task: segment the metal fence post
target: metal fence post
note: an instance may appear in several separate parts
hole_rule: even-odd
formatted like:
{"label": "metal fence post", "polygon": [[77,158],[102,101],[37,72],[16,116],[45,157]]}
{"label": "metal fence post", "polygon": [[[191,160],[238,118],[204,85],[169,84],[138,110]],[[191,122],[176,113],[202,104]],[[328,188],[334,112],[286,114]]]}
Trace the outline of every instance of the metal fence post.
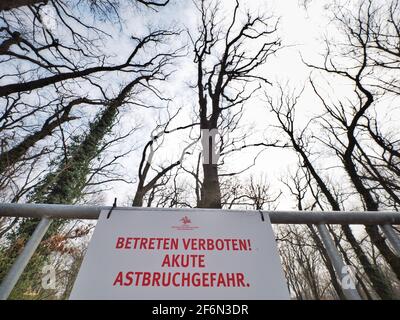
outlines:
{"label": "metal fence post", "polygon": [[399,255],[400,257],[400,239],[398,235],[396,234],[391,225],[387,224],[385,224],[380,226],[385,235],[395,250],[398,256]]}
{"label": "metal fence post", "polygon": [[29,239],[20,255],[16,259],[11,268],[3,280],[0,286],[0,300],[6,300],[12,291],[14,287],[18,281],[21,275],[42,239],[51,223],[50,219],[44,216],[40,221],[32,235]]}
{"label": "metal fence post", "polygon": [[[327,253],[333,265],[337,275],[341,282],[341,285],[344,276],[342,271],[345,265],[331,237],[328,230],[324,224],[317,224],[317,228],[321,237],[321,239],[327,251]],[[356,288],[343,288],[343,284],[342,286],[343,292],[347,299],[352,300],[362,300]]]}

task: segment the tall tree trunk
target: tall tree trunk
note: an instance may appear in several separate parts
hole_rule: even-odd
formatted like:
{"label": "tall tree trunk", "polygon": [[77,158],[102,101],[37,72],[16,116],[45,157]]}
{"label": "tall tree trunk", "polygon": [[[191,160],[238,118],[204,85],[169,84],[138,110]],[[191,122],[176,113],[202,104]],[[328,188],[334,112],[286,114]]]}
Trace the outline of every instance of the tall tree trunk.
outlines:
{"label": "tall tree trunk", "polygon": [[206,129],[202,129],[202,135],[203,158],[203,183],[201,189],[201,194],[200,207],[205,208],[222,208],[221,199],[221,195],[219,179],[218,172],[218,159],[216,150],[215,137],[212,131],[217,129],[213,129],[209,131]]}
{"label": "tall tree trunk", "polygon": [[222,208],[221,201],[221,194],[218,175],[218,171],[217,164],[203,164],[203,169],[204,177],[202,186],[201,191],[201,199],[200,203],[202,208]]}
{"label": "tall tree trunk", "polygon": [[142,207],[143,205],[143,200],[145,193],[141,192],[138,189],[135,194],[133,202],[132,201],[132,206],[135,207]]}

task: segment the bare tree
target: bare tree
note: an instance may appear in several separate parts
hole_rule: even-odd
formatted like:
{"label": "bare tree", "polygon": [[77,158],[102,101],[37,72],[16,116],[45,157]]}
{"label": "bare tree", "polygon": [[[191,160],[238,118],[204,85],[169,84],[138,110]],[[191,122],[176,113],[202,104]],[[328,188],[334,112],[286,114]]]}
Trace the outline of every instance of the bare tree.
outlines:
{"label": "bare tree", "polygon": [[[130,73],[131,80],[120,89],[118,94],[111,98],[107,98],[103,101],[104,107],[90,124],[88,130],[82,136],[70,138],[74,142],[69,145],[65,155],[61,154],[58,160],[56,168],[53,172],[48,172],[30,194],[29,201],[44,203],[74,203],[82,197],[83,191],[90,183],[93,176],[91,162],[104,151],[102,143],[113,127],[120,108],[128,104],[135,106],[135,97],[143,88],[147,91],[157,93],[153,88],[153,82],[163,81],[170,75],[171,71],[169,67],[172,59],[176,57],[176,51],[162,52],[155,52],[150,56],[135,63],[138,69],[140,65],[140,71]],[[8,261],[12,261],[18,251],[15,245],[23,245],[38,224],[38,219],[23,219],[8,237],[9,243],[7,249],[9,253],[7,257]],[[49,256],[49,248],[42,245],[37,251],[30,263],[29,274],[22,278],[22,283],[33,274],[41,274],[38,270]],[[65,223],[65,220],[57,220],[52,223],[44,239],[45,241],[55,235]],[[170,33],[157,32],[152,41],[159,42],[162,37],[170,35]],[[105,164],[97,169],[94,173],[104,172]],[[120,157],[115,156],[111,163]],[[143,45],[139,45],[139,51]]]}
{"label": "bare tree", "polygon": [[[37,176],[37,169],[43,162],[37,160],[52,156],[59,148],[66,149],[65,141],[69,137],[64,131],[72,121],[78,126],[85,122],[84,107],[103,103],[107,99],[108,91],[115,91],[125,84],[114,81],[107,83],[106,79],[114,74],[128,72],[137,74],[144,73],[159,62],[163,55],[153,55],[152,59],[140,61],[143,57],[143,49],[147,50],[152,46],[162,46],[165,39],[176,35],[175,31],[161,30],[154,30],[144,37],[131,36],[132,50],[124,63],[104,51],[104,41],[112,37],[98,23],[97,19],[88,24],[89,19],[81,19],[81,9],[88,16],[97,14],[70,2],[54,0],[55,1],[16,1],[11,3],[19,8],[8,11],[2,11],[0,15],[0,66],[5,69],[1,76],[3,93],[0,102],[3,107],[0,116],[0,130],[1,134],[0,145],[0,189],[15,199],[21,197],[21,193],[26,194],[26,187],[19,191],[17,185],[32,185],[32,181],[24,183],[24,175],[30,172],[32,164],[36,165],[30,178]],[[113,1],[85,1],[92,6],[103,6],[117,4]],[[46,9],[52,9],[55,29],[46,21]],[[140,1],[150,6],[166,5],[169,1]],[[156,94],[157,90],[146,83],[144,78],[143,85]],[[50,139],[54,141],[45,146]],[[58,133],[62,137],[57,141]],[[4,1],[4,6],[11,2]],[[99,73],[94,70],[104,70]]]}
{"label": "bare tree", "polygon": [[[357,133],[362,118],[367,114],[367,110],[374,104],[374,93],[364,83],[364,76],[368,74],[368,48],[367,44],[368,38],[358,36],[357,25],[348,24],[344,26],[348,32],[349,38],[356,42],[357,46],[350,42],[349,45],[354,51],[356,66],[351,67],[351,69],[341,68],[336,64],[330,56],[332,54],[329,50],[325,58],[325,64],[321,67],[308,64],[310,67],[343,77],[354,84],[354,91],[355,101],[349,101],[345,104],[339,102],[339,106],[332,103],[328,103],[317,90],[315,86],[313,86],[315,92],[320,99],[326,111],[327,116],[322,119],[324,129],[331,134],[331,137],[336,141],[337,147],[333,141],[324,142],[333,149],[342,162],[345,170],[354,187],[360,196],[366,209],[370,211],[377,211],[379,208],[379,203],[370,190],[363,181],[358,170],[354,156],[358,144]],[[377,226],[366,226],[366,230],[375,246],[377,247],[400,280],[400,258],[392,251],[379,231]],[[346,104],[352,112],[350,116],[345,108]],[[348,141],[344,141],[341,137],[342,132],[346,137]]]}
{"label": "bare tree", "polygon": [[[317,185],[323,196],[328,201],[328,207],[335,211],[341,211],[342,209],[339,199],[335,195],[331,188],[318,171],[312,159],[312,153],[309,149],[316,149],[310,146],[311,142],[309,138],[310,134],[306,134],[308,126],[296,132],[295,119],[295,109],[301,94],[297,94],[294,92],[286,92],[281,85],[280,90],[280,94],[275,101],[269,97],[268,102],[271,109],[276,116],[280,127],[290,140],[290,145],[298,154],[301,160],[302,165],[308,172]],[[364,251],[358,242],[349,226],[343,225],[341,228],[347,240],[350,244],[360,262],[372,283],[374,289],[382,299],[388,299],[392,297],[392,294],[385,278],[378,268],[369,261]],[[324,210],[325,204],[320,200],[316,203],[319,210]],[[302,200],[300,197],[298,201]]]}
{"label": "bare tree", "polygon": [[[221,118],[227,110],[242,105],[251,98],[253,94],[261,87],[261,83],[269,83],[266,78],[256,73],[257,69],[266,63],[268,57],[274,54],[280,46],[280,41],[276,35],[278,21],[271,16],[253,16],[248,12],[243,23],[240,22],[239,11],[239,2],[237,1],[231,18],[226,27],[220,20],[221,16],[218,4],[202,0],[195,3],[200,15],[200,23],[198,29],[198,33],[196,37],[191,36],[194,52],[194,61],[197,67],[197,79],[195,87],[198,91],[200,127],[203,135],[203,179],[200,194],[200,207],[221,208],[221,193],[219,184],[217,156],[215,134],[220,125]],[[248,49],[253,44],[259,47],[253,51]]]}

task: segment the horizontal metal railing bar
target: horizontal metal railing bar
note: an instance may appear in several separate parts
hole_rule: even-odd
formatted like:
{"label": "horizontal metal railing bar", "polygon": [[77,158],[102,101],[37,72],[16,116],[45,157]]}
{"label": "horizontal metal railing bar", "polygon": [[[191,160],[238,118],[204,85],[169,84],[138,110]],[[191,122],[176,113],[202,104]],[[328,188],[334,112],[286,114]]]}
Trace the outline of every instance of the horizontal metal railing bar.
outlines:
{"label": "horizontal metal railing bar", "polygon": [[[269,211],[263,210],[262,212],[269,215],[272,224],[346,224],[379,225],[388,224],[400,225],[400,213],[388,211],[340,211],[274,211]],[[60,204],[26,204],[4,203],[0,205],[0,216],[41,218],[43,217],[52,218],[75,219],[98,219],[101,210],[111,210],[111,206],[66,205]],[[210,210],[214,209],[186,208],[179,209],[173,208],[158,208],[136,207],[115,207],[112,214],[117,214],[117,210],[148,211],[169,211],[196,212]],[[249,212],[259,212],[252,210],[232,210],[222,209],[221,212],[240,212],[244,213]]]}

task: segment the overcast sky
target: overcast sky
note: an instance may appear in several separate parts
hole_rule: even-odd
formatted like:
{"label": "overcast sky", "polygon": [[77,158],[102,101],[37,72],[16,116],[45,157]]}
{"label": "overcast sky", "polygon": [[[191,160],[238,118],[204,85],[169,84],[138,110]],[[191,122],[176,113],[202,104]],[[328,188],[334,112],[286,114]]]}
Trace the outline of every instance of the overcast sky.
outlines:
{"label": "overcast sky", "polygon": [[[274,115],[270,113],[266,103],[265,93],[275,98],[278,83],[285,84],[297,91],[304,89],[298,108],[296,119],[298,128],[302,128],[312,117],[320,113],[321,105],[312,91],[308,82],[311,71],[300,59],[317,64],[321,62],[321,56],[324,52],[324,45],[322,39],[326,36],[332,38],[338,37],[335,27],[330,20],[330,12],[327,8],[332,1],[320,0],[308,0],[306,8],[300,0],[240,0],[241,12],[263,13],[279,17],[278,34],[282,40],[283,48],[263,66],[257,72],[268,78],[272,85],[259,92],[257,96],[245,105],[245,112],[241,124],[244,131],[251,129],[253,136],[249,141],[258,142],[285,138],[274,126],[276,122]],[[170,44],[176,48],[188,43],[188,56],[178,59],[175,63],[175,71],[168,82],[159,87],[173,100],[169,104],[170,114],[181,107],[181,113],[171,127],[189,123],[194,112],[197,108],[197,94],[189,86],[196,78],[196,70],[187,32],[195,35],[195,29],[199,18],[192,1],[172,0],[168,5],[157,10],[133,8],[127,1],[120,11],[122,24],[115,24],[112,28],[106,23],[108,33],[112,34],[112,38],[107,40],[103,50],[114,56],[113,61],[123,61],[129,54],[132,47],[131,35],[139,36],[145,34],[149,29],[174,27],[183,31],[180,36]],[[167,115],[166,102],[155,102],[160,109],[146,109],[126,107],[121,114],[120,124],[113,130],[120,132],[126,132],[139,124],[142,128],[123,143],[115,147],[115,153],[134,147],[139,149],[123,160],[121,170],[126,178],[135,179],[141,154],[140,148],[148,141],[150,133],[158,118],[165,119]],[[255,166],[240,176],[241,180],[252,175],[256,177],[264,176],[271,186],[273,193],[288,192],[279,180],[297,168],[297,157],[294,151],[270,148],[263,151],[257,159]],[[182,131],[175,135],[168,135],[163,146],[156,155],[155,162],[158,164],[174,162],[188,139]],[[104,193],[104,204],[111,204],[115,196],[121,205],[129,205],[128,198],[132,197],[135,191],[135,186],[119,183],[109,185],[110,190]],[[224,167],[225,172],[237,171],[249,166],[260,149],[247,150],[231,157]],[[332,90],[338,98],[353,88],[345,82],[329,79],[327,84],[318,72],[313,71],[312,75],[319,87]],[[228,22],[235,4],[235,0],[223,0],[220,4]],[[323,157],[316,157],[322,169],[333,165],[339,161],[328,154]],[[292,199],[281,197],[278,209],[285,210],[294,209],[295,203]],[[331,178],[336,182],[342,178],[331,170]],[[110,77],[104,80],[109,82],[110,86],[119,79]],[[397,112],[392,121],[400,118]],[[184,164],[189,169],[191,160]],[[96,113],[86,108],[91,115]],[[73,130],[83,130],[84,126]],[[113,77],[122,77],[119,73]]]}
{"label": "overcast sky", "polygon": [[[311,70],[301,62],[301,56],[310,61],[315,61],[324,50],[321,40],[326,32],[329,24],[329,18],[325,6],[326,1],[312,1],[307,7],[307,11],[301,4],[293,0],[258,0],[246,1],[240,0],[240,7],[243,13],[247,9],[255,13],[259,12],[280,17],[278,32],[283,41],[283,49],[260,68],[259,72],[267,77],[273,84],[289,82],[291,87],[300,90],[306,83]],[[115,54],[123,58],[127,56],[130,50],[129,41],[120,41],[132,34],[144,34],[149,26],[173,26],[194,33],[198,19],[198,15],[191,1],[185,1],[175,0],[164,8],[160,8],[157,12],[150,10],[133,11],[129,8],[121,11],[124,23],[124,30],[120,31],[116,25],[113,34],[118,33],[118,37],[111,41],[110,50],[115,50]],[[188,82],[192,82],[196,75],[189,47],[189,57],[180,59],[177,63],[176,71],[171,78],[168,86],[164,89],[168,95],[174,97],[170,109],[182,108],[182,124],[186,121],[185,116],[189,116],[196,107],[197,94],[189,87]],[[257,177],[264,175],[270,183],[274,193],[278,193],[284,187],[279,181],[290,170],[296,167],[297,158],[294,152],[272,148],[264,151],[257,159],[255,166],[240,176],[244,178],[251,174]],[[272,140],[277,137],[277,130],[272,127],[276,123],[265,102],[264,93],[260,92],[259,97],[252,100],[245,106],[245,115],[242,122],[242,127],[251,127],[254,132],[254,141],[268,139]],[[134,121],[122,121],[128,126],[134,123],[141,123],[148,130],[142,130],[140,135],[136,135],[133,141],[138,145],[147,141],[150,128],[152,128],[157,117],[165,115],[163,110],[142,110],[134,113],[128,112],[123,117]],[[302,111],[298,117],[300,125],[318,112],[319,107],[317,101],[307,88],[303,94],[302,105]],[[229,162],[223,169],[236,171],[244,168],[251,164],[253,158],[261,149],[253,149],[231,157]],[[111,203],[117,194],[120,204],[126,204],[126,199],[134,193],[135,188],[122,183],[116,183],[111,186],[112,190],[106,192],[105,203]],[[182,145],[175,143],[185,138],[175,136],[167,139],[164,147],[157,154],[157,162],[173,161],[176,153],[171,152],[171,148],[178,152]],[[138,162],[138,152],[125,159],[122,163],[134,179]],[[223,0],[223,8],[228,14],[232,11],[235,1],[231,0]],[[286,199],[282,198],[279,209],[292,209],[293,202],[289,203]],[[178,41],[178,46],[188,40],[184,33]],[[274,88],[270,87],[265,91],[269,94],[274,95]]]}

